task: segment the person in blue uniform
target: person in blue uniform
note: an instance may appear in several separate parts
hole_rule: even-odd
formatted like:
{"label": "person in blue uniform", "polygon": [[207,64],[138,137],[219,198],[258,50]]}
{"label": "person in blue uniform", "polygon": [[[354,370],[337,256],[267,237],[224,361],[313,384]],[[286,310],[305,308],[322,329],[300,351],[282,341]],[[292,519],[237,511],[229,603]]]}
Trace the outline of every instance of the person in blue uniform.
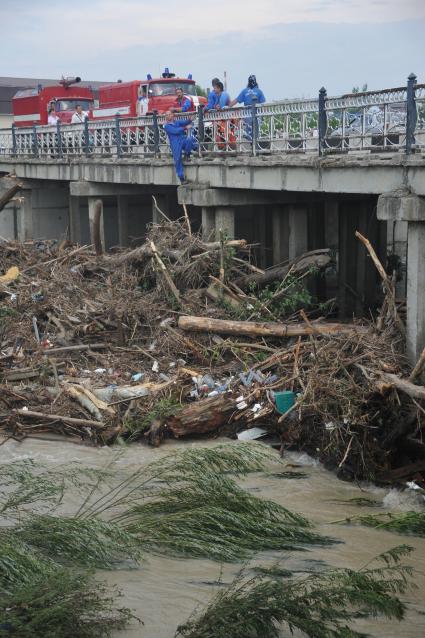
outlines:
{"label": "person in blue uniform", "polygon": [[166,122],[163,127],[167,134],[176,169],[176,174],[182,183],[187,183],[184,173],[182,154],[189,160],[191,152],[197,148],[196,140],[190,134],[190,130],[192,126],[192,119],[175,120],[175,112],[167,111],[166,116]]}
{"label": "person in blue uniform", "polygon": [[214,92],[216,96],[216,103],[214,107],[215,109],[220,110],[231,105],[230,95],[225,90],[224,92],[224,87],[223,83],[219,81],[214,87]]}
{"label": "person in blue uniform", "polygon": [[212,86],[212,91],[209,92],[208,96],[208,100],[206,105],[204,108],[204,112],[214,109],[218,103],[219,99],[219,97],[216,92],[215,89],[217,86],[221,84],[219,78],[213,78],[211,82]]}
{"label": "person in blue uniform", "polygon": [[253,104],[254,100],[258,103],[264,103],[266,99],[263,92],[259,87],[255,75],[250,75],[248,79],[247,87],[243,89],[235,99],[230,102],[230,106],[234,106],[238,103],[243,103],[245,107]]}
{"label": "person in blue uniform", "polygon": [[[242,103],[246,106],[250,106],[255,102],[258,104],[264,103],[266,99],[263,92],[259,87],[255,75],[250,75],[248,79],[247,87],[242,90],[237,97],[230,102],[231,107],[238,103]],[[244,125],[245,131],[244,136],[250,141],[253,139],[253,122],[251,118],[244,118]],[[258,133],[261,123],[260,118],[256,118],[255,124]]]}

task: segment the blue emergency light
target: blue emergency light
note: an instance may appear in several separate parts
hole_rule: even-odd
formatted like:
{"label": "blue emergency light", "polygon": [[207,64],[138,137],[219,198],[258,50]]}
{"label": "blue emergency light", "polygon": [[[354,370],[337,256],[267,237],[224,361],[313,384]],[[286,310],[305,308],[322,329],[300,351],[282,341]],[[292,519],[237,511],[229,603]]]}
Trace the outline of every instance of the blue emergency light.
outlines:
{"label": "blue emergency light", "polygon": [[147,74],[147,79],[148,81],[152,80],[152,75],[151,74]]}
{"label": "blue emergency light", "polygon": [[191,80],[193,79],[192,76],[191,72],[188,76],[188,79]]}

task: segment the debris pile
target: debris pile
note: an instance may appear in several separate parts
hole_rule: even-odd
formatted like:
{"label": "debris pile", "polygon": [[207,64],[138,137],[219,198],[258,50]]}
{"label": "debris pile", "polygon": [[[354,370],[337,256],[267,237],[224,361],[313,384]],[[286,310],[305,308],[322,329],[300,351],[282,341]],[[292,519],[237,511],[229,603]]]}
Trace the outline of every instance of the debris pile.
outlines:
{"label": "debris pile", "polygon": [[158,446],[164,438],[222,433],[247,439],[269,435],[282,450],[294,446],[305,449],[347,477],[366,477],[390,481],[411,478],[421,481],[425,466],[425,455],[419,434],[424,421],[425,388],[416,384],[423,370],[425,354],[410,375],[403,353],[402,323],[395,307],[392,283],[382,268],[385,299],[378,322],[336,323],[332,303],[318,306],[311,292],[313,278],[333,265],[329,249],[310,252],[293,261],[264,271],[252,263],[253,248],[243,240],[205,242],[183,219],[151,225],[143,245],[102,255],[102,249],[47,241],[18,243],[9,241],[0,245],[0,422],[4,437],[48,436],[60,434],[97,443],[140,439]]}

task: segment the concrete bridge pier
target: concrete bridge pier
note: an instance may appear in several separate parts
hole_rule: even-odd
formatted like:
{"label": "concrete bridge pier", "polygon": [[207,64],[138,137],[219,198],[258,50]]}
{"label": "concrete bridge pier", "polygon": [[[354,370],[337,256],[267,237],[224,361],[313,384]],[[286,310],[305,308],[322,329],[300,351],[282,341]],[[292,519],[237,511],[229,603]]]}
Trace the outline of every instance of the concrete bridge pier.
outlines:
{"label": "concrete bridge pier", "polygon": [[272,209],[272,256],[273,264],[276,265],[289,259],[289,214],[285,207],[282,207],[278,205],[274,205]]}
{"label": "concrete bridge pier", "polygon": [[288,207],[288,214],[289,246],[288,254],[290,261],[308,251],[308,206],[301,204],[290,204]]}
{"label": "concrete bridge pier", "polygon": [[[22,180],[24,188],[16,195],[22,199],[19,204],[12,204],[14,220],[9,232],[20,241],[25,241],[31,239],[61,239],[67,236],[70,217],[67,185],[61,182],[55,183],[40,182],[31,180]],[[0,225],[0,236],[2,229]]]}
{"label": "concrete bridge pier", "polygon": [[378,218],[390,222],[407,222],[407,291],[406,295],[407,315],[406,327],[407,331],[407,353],[410,363],[414,366],[425,345],[425,212],[425,198],[406,191],[397,190],[389,193],[382,194],[378,200],[377,212]]}
{"label": "concrete bridge pier", "polygon": [[225,238],[230,239],[235,239],[235,212],[234,208],[222,206],[215,208],[215,225],[216,237],[219,239],[222,232],[224,233]]}
{"label": "concrete bridge pier", "polygon": [[117,211],[118,233],[118,242],[120,246],[127,247],[129,244],[129,199],[127,195],[120,194],[122,195],[117,195]]}

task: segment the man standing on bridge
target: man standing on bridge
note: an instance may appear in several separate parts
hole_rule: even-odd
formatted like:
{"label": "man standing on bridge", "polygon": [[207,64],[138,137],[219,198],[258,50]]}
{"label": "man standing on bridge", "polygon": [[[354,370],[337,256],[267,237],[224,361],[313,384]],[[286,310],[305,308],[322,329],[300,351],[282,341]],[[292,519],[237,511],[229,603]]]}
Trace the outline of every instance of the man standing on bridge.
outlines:
{"label": "man standing on bridge", "polygon": [[[259,87],[255,75],[250,75],[248,79],[247,87],[242,90],[237,97],[230,102],[230,106],[232,107],[238,103],[242,103],[246,106],[251,106],[255,103],[263,104],[266,100],[263,92]],[[253,125],[257,128],[257,134],[261,123],[260,117],[256,119],[254,123],[251,118],[244,118],[245,137],[249,140],[252,141],[253,129]]]}
{"label": "man standing on bridge", "polygon": [[174,161],[177,175],[182,184],[187,183],[184,173],[182,155],[184,153],[186,159],[189,159],[191,152],[197,148],[196,140],[190,134],[190,130],[192,126],[192,119],[176,120],[174,112],[166,111],[166,122],[163,129],[166,131]]}

